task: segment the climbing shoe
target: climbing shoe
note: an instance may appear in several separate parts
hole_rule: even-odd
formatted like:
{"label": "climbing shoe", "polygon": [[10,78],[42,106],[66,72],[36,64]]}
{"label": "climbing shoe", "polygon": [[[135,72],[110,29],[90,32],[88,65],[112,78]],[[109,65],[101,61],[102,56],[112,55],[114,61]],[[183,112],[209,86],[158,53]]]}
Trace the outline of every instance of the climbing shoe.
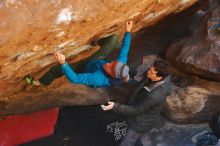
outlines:
{"label": "climbing shoe", "polygon": [[25,80],[28,84],[33,85],[34,85],[34,78],[33,78],[28,75],[25,77]]}

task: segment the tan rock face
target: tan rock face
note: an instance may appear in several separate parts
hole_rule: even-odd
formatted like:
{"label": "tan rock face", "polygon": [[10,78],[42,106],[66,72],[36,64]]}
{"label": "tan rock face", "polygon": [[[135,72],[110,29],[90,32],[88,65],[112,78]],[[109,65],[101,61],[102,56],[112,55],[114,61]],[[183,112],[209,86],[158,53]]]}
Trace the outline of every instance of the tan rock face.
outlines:
{"label": "tan rock face", "polygon": [[54,82],[52,86],[49,87],[51,88],[47,88],[41,87],[43,88],[33,89],[30,85],[29,87],[25,92],[21,92],[7,96],[3,96],[5,97],[0,99],[0,110],[1,108],[0,114],[1,116],[8,115],[21,114],[28,113],[55,107],[68,106],[73,106],[92,105],[97,104],[104,103],[109,99],[109,95],[102,89],[94,89],[81,85],[73,85],[69,83],[64,83],[63,81],[59,80]]}
{"label": "tan rock face", "polygon": [[182,40],[179,42],[171,46],[168,50],[167,54],[167,58],[174,66],[178,68],[182,71],[202,77],[208,79],[206,78],[211,79],[216,81],[220,81],[220,63],[219,65],[220,59],[220,18],[219,16],[220,12],[220,8],[218,5],[218,7],[205,12],[199,11],[197,14],[197,18],[202,17],[201,23],[197,23],[196,29],[193,36],[184,40]]}
{"label": "tan rock face", "polygon": [[187,88],[180,88],[178,87],[174,90],[173,91],[171,95],[166,98],[165,107],[164,114],[165,112],[166,118],[167,117],[176,122],[184,123],[199,122],[209,121],[213,116],[220,112],[219,104],[220,98],[220,84],[216,82],[213,82],[205,80],[198,80],[196,81],[192,85],[185,87]]}
{"label": "tan rock face", "polygon": [[[219,30],[220,22],[219,15],[220,9],[219,5],[215,5],[215,9],[213,3],[209,5],[209,9],[197,11],[190,29],[194,29],[194,33],[191,37],[185,38],[170,46],[166,53],[166,58],[178,71],[174,69],[177,73],[188,77],[190,81],[180,82],[181,86],[176,88],[171,95],[166,98],[164,112],[166,116],[173,121],[181,123],[202,122],[206,121],[210,121],[214,116],[220,112],[219,104],[220,100],[220,83],[219,85],[220,77],[219,67],[220,55],[219,41],[220,39]],[[212,81],[206,80],[198,79],[198,77],[205,79],[211,79]],[[187,85],[186,82],[192,82]],[[185,86],[181,85],[185,84]]]}
{"label": "tan rock face", "polygon": [[194,4],[198,0],[165,0],[161,1],[157,0],[116,0],[112,1],[106,0],[88,0],[84,1],[80,0],[67,0],[63,1],[59,0],[49,0],[45,1],[35,0],[25,0],[21,1],[17,0],[4,0],[0,2],[0,83],[0,96],[4,97],[6,94],[22,90],[24,87],[23,77],[28,74],[32,74],[36,77],[39,76],[39,72],[43,71],[50,66],[55,63],[55,61],[51,54],[56,49],[60,50],[71,59],[74,56],[85,50],[89,50],[91,47],[88,43],[94,38],[99,38],[113,33],[122,34],[124,31],[124,23],[129,19],[133,19],[135,22],[134,32],[146,26],[151,25],[169,14],[178,12]]}

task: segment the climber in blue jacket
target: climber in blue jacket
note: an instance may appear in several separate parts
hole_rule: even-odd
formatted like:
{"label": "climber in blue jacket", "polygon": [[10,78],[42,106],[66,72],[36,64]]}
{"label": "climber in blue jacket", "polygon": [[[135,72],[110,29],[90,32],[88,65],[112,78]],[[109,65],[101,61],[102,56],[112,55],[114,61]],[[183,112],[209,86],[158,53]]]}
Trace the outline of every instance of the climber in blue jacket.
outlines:
{"label": "climber in blue jacket", "polygon": [[[78,84],[83,84],[88,85],[92,87],[104,87],[119,83],[125,81],[126,83],[129,79],[128,73],[129,69],[126,64],[127,62],[127,57],[130,45],[130,31],[134,22],[130,21],[126,23],[126,31],[123,41],[121,49],[117,60],[111,62],[104,59],[109,59],[109,55],[113,52],[117,43],[118,39],[117,35],[113,34],[107,37],[101,39],[97,41],[94,41],[90,44],[95,47],[93,49],[98,50],[88,58],[83,59],[79,62],[76,62],[64,65],[62,61],[63,58],[65,63],[65,57],[59,52],[54,53],[55,57],[57,58],[61,65],[52,66],[48,72],[42,76],[37,80],[29,75],[26,76],[25,79],[28,84],[35,86],[48,86],[55,79],[61,77],[64,73],[68,78],[71,82]],[[82,74],[78,74],[75,72],[83,72]],[[100,78],[96,78],[97,75]]]}
{"label": "climber in blue jacket", "polygon": [[130,38],[131,40],[130,32],[132,28],[133,24],[133,22],[132,21],[128,21],[127,23],[126,21],[126,32],[124,36],[121,48],[116,60],[114,61],[109,61],[101,59],[97,59],[91,60],[86,64],[84,69],[82,73],[76,73],[69,65],[65,60],[65,56],[58,51],[57,50],[54,54],[55,57],[61,65],[61,68],[63,72],[67,78],[71,83],[78,84],[83,84],[88,86],[97,88],[98,87],[106,87],[111,86],[111,85],[129,81],[129,68],[127,65],[128,54],[130,46]]}

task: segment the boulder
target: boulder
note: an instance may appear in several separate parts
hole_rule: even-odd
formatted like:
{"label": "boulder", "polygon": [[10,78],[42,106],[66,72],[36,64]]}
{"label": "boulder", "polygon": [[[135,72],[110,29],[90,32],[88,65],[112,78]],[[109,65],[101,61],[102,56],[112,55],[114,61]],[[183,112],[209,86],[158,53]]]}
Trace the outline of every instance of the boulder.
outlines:
{"label": "boulder", "polygon": [[55,50],[59,50],[67,56],[70,60],[83,51],[89,50],[92,47],[88,44],[94,39],[100,38],[115,33],[121,36],[124,32],[124,26],[126,21],[130,19],[134,20],[135,23],[133,31],[136,31],[144,27],[154,24],[166,16],[183,10],[189,7],[198,1],[198,0],[147,0],[117,0],[113,1],[105,0],[91,0],[87,1],[75,0],[69,0],[65,1],[57,0],[42,1],[36,0],[26,0],[22,1],[14,0],[7,0],[3,1],[0,1],[0,69],[0,96],[4,96],[10,92],[12,93],[20,91],[24,88],[23,79],[27,74],[36,74],[47,69],[56,62],[51,54]]}
{"label": "boulder", "polygon": [[166,57],[168,61],[182,72],[193,75],[198,76],[202,78],[209,79],[217,81],[220,81],[220,63],[219,65],[220,59],[220,16],[219,18],[220,10],[220,5],[214,9],[210,9],[206,11],[199,11],[195,17],[197,20],[199,16],[203,20],[195,22],[191,25],[195,25],[197,26],[192,37],[189,37],[174,44],[169,48],[166,54]]}
{"label": "boulder", "polygon": [[176,86],[175,90],[172,91],[171,95],[166,98],[164,109],[164,113],[167,118],[175,122],[180,123],[190,123],[207,122],[209,121],[220,112],[219,101],[220,103],[220,83],[216,82],[199,79],[196,79],[194,82],[189,84],[185,84],[185,87],[180,87]]}
{"label": "boulder", "polygon": [[[23,78],[27,75],[31,75],[38,80],[49,68],[57,63],[52,55],[53,50],[60,50],[67,58],[67,62],[78,62],[92,55],[96,50],[89,44],[93,41],[110,35],[116,33],[120,39],[125,31],[124,27],[126,21],[130,19],[134,20],[134,27],[133,31],[135,32],[145,27],[152,26],[167,16],[171,15],[186,9],[195,4],[198,0],[134,0],[109,1],[105,0],[91,0],[87,1],[73,0],[62,1],[58,0],[43,1],[35,0],[25,0],[23,1],[13,0],[0,1],[0,78],[0,115],[9,115],[33,112],[53,107],[91,105],[103,103],[112,98],[117,98],[120,94],[120,100],[124,102],[132,91],[129,87],[113,87],[107,90],[103,88],[98,89],[94,89],[84,86],[70,84],[64,77],[56,80],[49,86],[39,87],[33,87],[26,84]],[[138,52],[132,52],[136,55],[135,57],[129,56],[130,60],[135,62],[142,55],[146,54],[149,50],[142,47]],[[164,46],[159,42],[166,40],[160,38],[156,43]],[[141,43],[137,40],[135,49]],[[161,30],[166,29],[162,27]],[[141,53],[143,51],[146,53]]]}

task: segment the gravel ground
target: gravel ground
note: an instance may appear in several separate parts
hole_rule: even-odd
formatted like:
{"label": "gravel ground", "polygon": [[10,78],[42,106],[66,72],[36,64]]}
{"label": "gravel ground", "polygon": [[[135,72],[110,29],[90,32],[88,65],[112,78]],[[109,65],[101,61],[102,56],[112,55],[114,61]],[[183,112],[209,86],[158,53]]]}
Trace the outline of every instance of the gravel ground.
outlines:
{"label": "gravel ground", "polygon": [[[103,112],[99,106],[91,106],[87,107],[70,107],[62,108],[59,114],[58,122],[57,123],[55,133],[51,136],[28,143],[22,146],[118,146],[123,137],[121,134],[121,139],[117,140],[113,132],[107,132],[107,126],[114,123],[118,122],[118,124],[125,122],[123,118],[111,112]],[[210,130],[207,123],[202,124],[198,124],[178,125],[168,122],[166,122],[162,127],[157,129],[152,127],[152,129],[144,135],[145,146],[196,146],[191,141],[192,136],[199,132],[206,130]]]}

